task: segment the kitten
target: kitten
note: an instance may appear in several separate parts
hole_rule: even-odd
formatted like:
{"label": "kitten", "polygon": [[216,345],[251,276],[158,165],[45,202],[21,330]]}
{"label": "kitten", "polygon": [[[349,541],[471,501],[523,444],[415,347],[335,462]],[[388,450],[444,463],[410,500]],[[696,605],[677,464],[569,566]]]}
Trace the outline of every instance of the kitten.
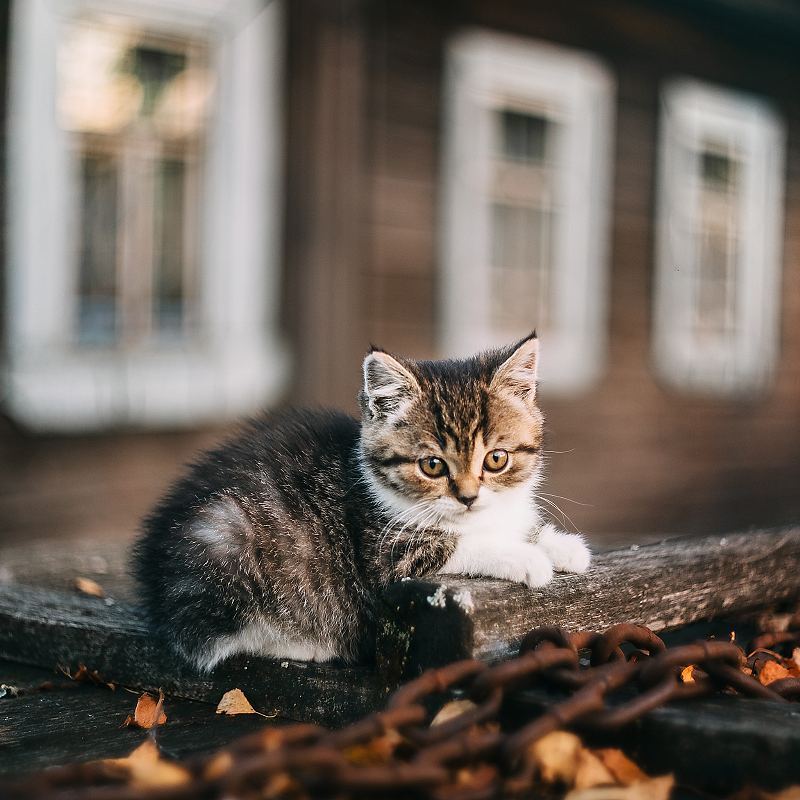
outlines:
{"label": "kitten", "polygon": [[266,415],[249,423],[239,435],[201,457],[144,521],[144,532],[135,549],[135,568],[147,611],[157,631],[185,658],[206,671],[234,653],[244,652],[288,659],[353,661],[369,657],[376,594],[382,586],[405,577],[445,573],[491,576],[543,587],[556,571],[583,572],[591,556],[582,538],[543,523],[534,496],[540,480],[543,417],[536,403],[537,340],[534,334],[514,346],[462,360],[412,362],[373,348],[363,362],[362,421],[331,411],[295,411]]}

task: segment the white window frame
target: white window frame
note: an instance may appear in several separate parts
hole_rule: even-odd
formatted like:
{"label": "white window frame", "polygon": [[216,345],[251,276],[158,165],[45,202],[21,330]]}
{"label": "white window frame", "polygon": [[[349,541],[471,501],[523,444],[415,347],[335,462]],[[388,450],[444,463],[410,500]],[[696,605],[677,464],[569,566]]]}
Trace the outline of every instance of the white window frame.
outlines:
{"label": "white window frame", "polygon": [[[756,394],[768,387],[778,362],[779,346],[781,264],[782,257],[785,129],[783,122],[765,100],[689,79],[677,79],[666,85],[662,91],[656,233],[653,355],[656,372],[668,386],[702,395],[735,397]],[[741,247],[737,263],[735,337],[702,347],[693,334],[695,260],[692,237],[687,234],[697,209],[699,180],[694,171],[699,160],[690,155],[710,139],[726,142],[740,157],[741,203],[738,214]]]}
{"label": "white window frame", "polygon": [[553,292],[555,329],[542,340],[541,383],[553,395],[582,392],[601,376],[605,359],[609,234],[615,83],[608,69],[593,55],[544,42],[474,29],[457,35],[448,45],[445,83],[441,260],[442,265],[441,320],[442,349],[449,355],[461,355],[504,343],[501,333],[492,329],[490,314],[490,193],[493,113],[509,106],[557,109],[550,118],[562,125],[558,160],[569,167],[556,170],[557,191],[561,199],[554,238]]}
{"label": "white window frame", "polygon": [[[4,404],[13,417],[34,430],[81,431],[123,424],[166,426],[193,424],[248,413],[278,397],[286,381],[289,358],[277,332],[278,321],[281,216],[283,8],[276,0],[23,0],[16,0],[13,8],[10,65],[10,110],[8,116],[8,238],[6,359],[3,372]],[[73,344],[77,280],[68,257],[74,234],[66,211],[71,200],[67,138],[56,120],[57,75],[56,61],[61,32],[70,20],[88,14],[121,15],[166,34],[199,36],[208,42],[215,81],[215,112],[210,123],[204,181],[200,275],[201,282],[200,335],[180,345],[160,344],[135,352],[82,348]]]}

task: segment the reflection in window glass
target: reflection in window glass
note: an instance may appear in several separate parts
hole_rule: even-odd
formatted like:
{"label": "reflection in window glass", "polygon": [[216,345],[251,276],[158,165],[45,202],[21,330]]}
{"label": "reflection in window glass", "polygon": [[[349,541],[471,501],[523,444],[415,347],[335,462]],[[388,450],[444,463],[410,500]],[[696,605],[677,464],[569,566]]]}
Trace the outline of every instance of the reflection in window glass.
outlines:
{"label": "reflection in window glass", "polygon": [[79,293],[78,303],[79,315],[79,341],[89,344],[108,344],[113,342],[116,336],[117,249],[116,230],[118,190],[118,166],[112,155],[97,153],[84,155],[81,164],[81,202]]}
{"label": "reflection in window glass", "polygon": [[212,87],[203,44],[188,39],[159,36],[109,20],[75,22],[68,31],[59,54],[59,120],[69,134],[76,164],[81,173],[76,204],[82,222],[76,247],[79,281],[77,338],[80,343],[130,345],[167,337],[185,337],[191,333],[192,299],[197,296],[195,256],[197,252],[200,174]]}
{"label": "reflection in window glass", "polygon": [[501,146],[494,162],[490,220],[491,224],[492,282],[491,315],[493,325],[509,331],[511,337],[529,328],[533,319],[539,331],[545,331],[550,321],[554,222],[552,140],[555,134],[555,124],[542,115],[504,109],[496,113]]}
{"label": "reflection in window glass", "polygon": [[710,339],[734,336],[736,313],[736,286],[737,274],[736,263],[738,255],[737,236],[738,225],[737,212],[740,204],[737,162],[723,150],[709,147],[698,153],[700,182],[698,226],[695,236],[697,249],[696,296],[694,325],[697,336]]}

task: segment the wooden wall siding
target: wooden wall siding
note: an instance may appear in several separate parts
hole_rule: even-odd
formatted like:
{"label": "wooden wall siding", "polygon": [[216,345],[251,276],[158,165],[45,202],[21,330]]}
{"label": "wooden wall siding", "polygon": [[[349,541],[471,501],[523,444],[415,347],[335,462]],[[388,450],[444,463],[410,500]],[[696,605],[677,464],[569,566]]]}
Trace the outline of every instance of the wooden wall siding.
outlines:
{"label": "wooden wall siding", "polygon": [[[161,433],[131,432],[89,437],[40,437],[29,435],[0,420],[0,543],[25,542],[50,538],[69,539],[88,537],[131,538],[136,532],[141,518],[164,492],[183,464],[191,459],[199,448],[210,446],[222,434],[222,430],[165,434]],[[0,584],[3,580],[3,565],[0,558]]]}
{"label": "wooden wall siding", "polygon": [[[703,532],[796,520],[800,514],[800,302],[800,113],[796,87],[800,78],[800,60],[784,27],[761,25],[759,38],[748,35],[749,20],[708,11],[668,11],[663,4],[567,1],[551,6],[514,0],[477,0],[439,5],[407,0],[385,0],[369,4],[367,136],[371,154],[367,179],[371,192],[365,234],[369,247],[365,267],[368,302],[365,322],[369,336],[388,348],[421,357],[437,355],[437,221],[443,52],[449,33],[469,24],[547,40],[595,52],[608,63],[618,82],[612,235],[609,360],[603,379],[593,391],[570,400],[542,397],[551,430],[552,453],[547,491],[580,500],[585,507],[558,500],[578,527],[602,537],[642,532]],[[662,389],[652,373],[650,351],[654,202],[659,90],[666,79],[683,74],[764,95],[777,104],[789,129],[781,373],[766,396],[753,403],[706,401]]]}
{"label": "wooden wall siding", "polygon": [[285,324],[293,342],[296,368],[294,395],[305,402],[353,406],[366,336],[362,322],[365,297],[362,290],[364,170],[363,112],[364,72],[362,18],[360,0],[293,0],[285,5],[288,11],[286,198]]}
{"label": "wooden wall siding", "polygon": [[[287,3],[285,298],[284,325],[295,355],[294,402],[334,404],[355,409],[360,360],[369,341],[419,357],[437,355],[437,255],[442,65],[447,36],[462,25],[475,25],[559,42],[598,53],[611,67],[618,81],[613,212],[609,363],[603,379],[593,392],[569,401],[543,397],[551,432],[551,466],[547,490],[590,504],[583,507],[559,501],[577,525],[599,539],[666,532],[707,532],[800,519],[800,225],[800,50],[796,26],[751,22],[722,10],[724,3],[611,0],[546,4],[515,0],[292,0]],[[788,124],[786,223],[781,373],[767,397],[750,404],[703,401],[664,391],[653,378],[650,361],[650,304],[653,238],[654,159],[658,124],[658,91],[664,78],[683,73],[773,97]],[[187,458],[219,434],[123,434],[57,439],[31,438],[0,418],[0,540],[97,534],[126,536]],[[9,3],[0,0],[0,27],[6,31]]]}

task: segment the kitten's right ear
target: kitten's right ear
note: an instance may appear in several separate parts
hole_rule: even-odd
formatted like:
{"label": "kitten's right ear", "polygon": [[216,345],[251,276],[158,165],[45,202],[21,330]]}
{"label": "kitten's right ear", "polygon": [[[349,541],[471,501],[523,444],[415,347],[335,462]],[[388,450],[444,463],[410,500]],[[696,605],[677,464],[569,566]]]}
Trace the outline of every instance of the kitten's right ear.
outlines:
{"label": "kitten's right ear", "polygon": [[401,363],[386,352],[374,348],[363,361],[363,375],[362,404],[364,411],[372,417],[385,416],[395,413],[414,398],[419,393],[419,386],[415,377]]}

